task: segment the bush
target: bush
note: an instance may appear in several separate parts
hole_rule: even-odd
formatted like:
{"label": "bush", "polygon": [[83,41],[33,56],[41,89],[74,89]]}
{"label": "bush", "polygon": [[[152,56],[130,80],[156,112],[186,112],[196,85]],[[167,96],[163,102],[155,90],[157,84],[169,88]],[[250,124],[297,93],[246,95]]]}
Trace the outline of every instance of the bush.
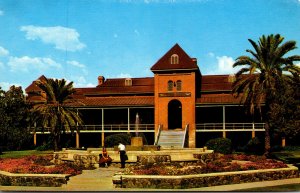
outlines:
{"label": "bush", "polygon": [[231,140],[226,138],[215,138],[217,139],[212,139],[207,142],[206,145],[208,149],[210,149],[214,150],[215,153],[230,154],[232,151],[232,147],[231,147],[232,145]]}
{"label": "bush", "polygon": [[246,145],[244,149],[245,149],[245,152],[256,154],[260,154],[264,153],[264,144],[260,142],[260,140],[256,137],[255,137],[250,140],[249,141]]}
{"label": "bush", "polygon": [[52,148],[52,144],[51,140],[49,140],[45,143],[43,143],[43,145],[36,147],[35,150],[40,151],[45,151],[53,149]]}
{"label": "bush", "polygon": [[109,136],[105,138],[104,143],[106,147],[113,147],[119,144],[120,143],[124,144],[125,145],[130,145],[131,141],[131,137],[130,134],[122,133],[118,133],[120,134],[114,134]]}

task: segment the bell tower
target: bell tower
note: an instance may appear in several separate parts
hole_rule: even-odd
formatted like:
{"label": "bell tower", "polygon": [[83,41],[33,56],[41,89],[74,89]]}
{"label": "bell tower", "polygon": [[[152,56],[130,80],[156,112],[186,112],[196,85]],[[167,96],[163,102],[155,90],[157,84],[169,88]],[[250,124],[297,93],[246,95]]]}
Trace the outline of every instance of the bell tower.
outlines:
{"label": "bell tower", "polygon": [[191,148],[196,146],[196,141],[195,133],[196,129],[195,120],[195,107],[197,92],[197,82],[201,74],[195,58],[189,57],[183,49],[176,43],[170,50],[151,67],[151,70],[154,74],[155,115],[155,123],[156,135],[157,133],[158,125],[162,125],[162,130],[183,129],[188,125],[188,143]]}

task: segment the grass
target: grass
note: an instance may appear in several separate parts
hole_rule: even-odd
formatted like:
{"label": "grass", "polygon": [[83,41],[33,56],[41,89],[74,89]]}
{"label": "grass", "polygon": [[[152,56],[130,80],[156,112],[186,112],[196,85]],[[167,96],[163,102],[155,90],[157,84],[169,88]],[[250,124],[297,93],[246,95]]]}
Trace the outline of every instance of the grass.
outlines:
{"label": "grass", "polygon": [[273,157],[280,160],[285,162],[286,163],[300,163],[300,147],[298,146],[287,146],[282,150],[277,152],[273,152],[271,153],[272,157]]}
{"label": "grass", "polygon": [[4,154],[0,155],[0,158],[18,158],[31,155],[42,155],[53,154],[53,151],[49,150],[51,151],[45,151],[29,150],[26,150],[22,151],[7,151],[2,153]]}

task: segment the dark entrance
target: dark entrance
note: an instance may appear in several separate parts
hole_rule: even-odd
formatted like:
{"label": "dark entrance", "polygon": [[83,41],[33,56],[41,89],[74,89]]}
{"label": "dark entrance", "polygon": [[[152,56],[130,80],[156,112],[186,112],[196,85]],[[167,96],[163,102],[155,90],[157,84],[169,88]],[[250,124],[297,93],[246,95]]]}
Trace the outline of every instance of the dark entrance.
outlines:
{"label": "dark entrance", "polygon": [[171,100],[168,105],[168,125],[169,129],[183,128],[182,127],[182,106],[180,101],[176,100]]}

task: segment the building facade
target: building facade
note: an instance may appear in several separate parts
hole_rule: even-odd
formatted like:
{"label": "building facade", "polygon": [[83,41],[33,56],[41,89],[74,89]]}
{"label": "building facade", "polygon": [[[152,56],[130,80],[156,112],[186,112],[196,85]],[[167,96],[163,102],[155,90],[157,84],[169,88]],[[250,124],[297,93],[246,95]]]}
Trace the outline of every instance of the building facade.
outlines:
{"label": "building facade", "polygon": [[[158,138],[161,131],[176,131],[185,130],[186,134],[187,142],[185,146],[190,148],[203,146],[208,139],[216,137],[226,137],[238,139],[245,134],[249,139],[259,134],[263,134],[264,128],[264,118],[257,115],[253,116],[246,113],[244,107],[240,105],[238,98],[233,97],[231,90],[232,84],[234,80],[234,75],[202,75],[198,65],[196,58],[191,58],[177,43],[150,68],[154,75],[153,77],[132,78],[120,78],[106,79],[102,76],[98,76],[98,86],[90,88],[75,88],[76,92],[73,96],[70,108],[76,108],[81,115],[84,122],[84,125],[80,132],[76,134],[76,138],[75,142],[77,147],[84,146],[96,147],[104,145],[104,138],[110,134],[123,132],[132,133],[136,132],[136,116],[139,115],[139,128],[138,132],[144,133],[150,144],[154,144]],[[26,88],[27,97],[27,101],[34,102],[40,102],[41,98],[34,93],[40,92],[39,88],[33,83]],[[38,136],[47,134],[47,132],[40,132],[34,132],[36,144]],[[43,79],[46,77],[42,76],[38,79]]]}

